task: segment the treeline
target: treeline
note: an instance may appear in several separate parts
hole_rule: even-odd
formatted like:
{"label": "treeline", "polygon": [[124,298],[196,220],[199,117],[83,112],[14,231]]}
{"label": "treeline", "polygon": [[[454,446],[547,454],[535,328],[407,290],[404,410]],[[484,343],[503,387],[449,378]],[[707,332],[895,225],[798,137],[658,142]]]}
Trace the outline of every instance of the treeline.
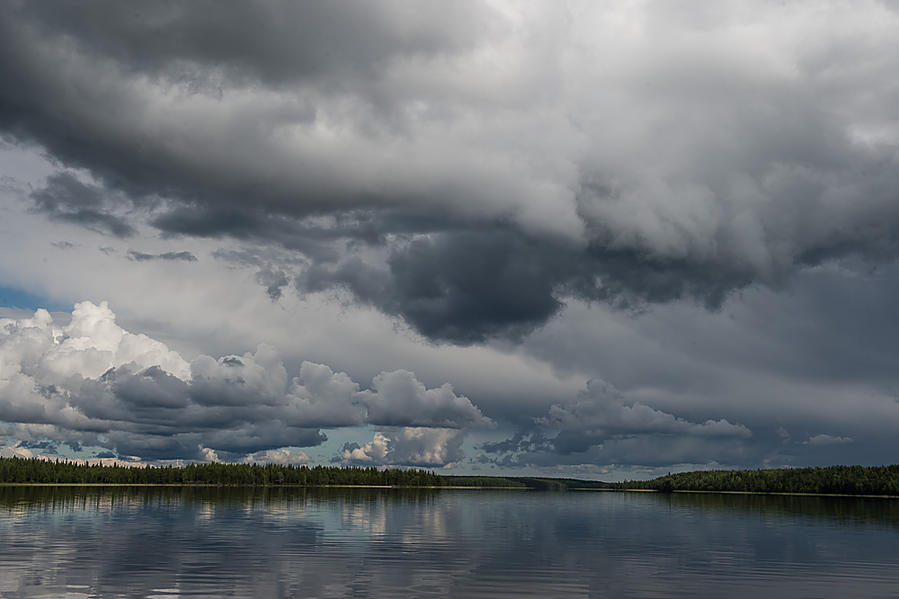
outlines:
{"label": "treeline", "polygon": [[249,486],[272,485],[324,486],[331,485],[383,485],[405,487],[441,486],[441,477],[429,471],[417,469],[395,469],[379,470],[375,468],[277,465],[207,463],[173,467],[138,467],[123,464],[107,465],[78,464],[61,460],[56,462],[39,459],[0,458],[0,483],[38,483],[117,484],[184,484]]}
{"label": "treeline", "polygon": [[767,493],[796,493],[882,495],[899,495],[899,465],[873,467],[849,466],[756,470],[725,470],[699,471],[671,474],[647,481],[627,481],[620,483],[611,483],[609,487],[621,489],[651,489],[663,492],[682,491],[733,491]]}
{"label": "treeline", "polygon": [[607,484],[593,481],[523,477],[460,476],[442,476],[422,469],[387,469],[348,467],[241,464],[213,463],[158,467],[118,463],[111,465],[73,463],[63,460],[51,461],[34,458],[0,458],[0,483],[85,484],[152,484],[250,486],[304,486],[359,485],[407,487],[452,487],[515,488],[539,490],[564,490],[601,487]]}
{"label": "treeline", "polygon": [[647,481],[625,481],[620,483],[531,477],[443,476],[421,469],[387,469],[328,466],[309,466],[211,463],[160,467],[142,466],[120,463],[112,465],[90,465],[58,460],[0,458],[0,483],[147,484],[242,486],[308,486],[357,485],[407,487],[455,487],[512,488],[560,491],[603,488],[621,490],[648,489],[662,492],[685,491],[732,491],[766,493],[801,493],[899,496],[899,465],[874,467],[844,466],[787,469],[699,471],[671,474]]}

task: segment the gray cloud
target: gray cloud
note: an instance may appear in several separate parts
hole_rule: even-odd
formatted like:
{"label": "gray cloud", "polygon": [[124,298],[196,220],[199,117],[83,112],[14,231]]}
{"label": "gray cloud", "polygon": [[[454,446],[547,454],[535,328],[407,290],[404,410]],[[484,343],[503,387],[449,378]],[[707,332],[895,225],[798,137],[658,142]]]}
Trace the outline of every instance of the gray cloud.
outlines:
{"label": "gray cloud", "polygon": [[133,250],[129,250],[128,255],[129,259],[137,262],[141,262],[157,260],[170,261],[174,261],[197,262],[196,256],[190,252],[186,251],[168,252],[153,254],[146,253]]}
{"label": "gray cloud", "polygon": [[78,224],[119,237],[129,237],[135,235],[135,229],[122,217],[113,212],[116,195],[99,186],[85,184],[69,173],[63,172],[50,176],[45,187],[30,193],[36,209],[54,219]]}
{"label": "gray cloud", "polygon": [[272,269],[271,267],[266,267],[257,272],[256,278],[259,283],[264,286],[268,295],[272,301],[277,301],[281,296],[284,288],[290,283],[286,273],[281,270]]}
{"label": "gray cloud", "polygon": [[586,390],[571,400],[550,406],[547,416],[536,420],[539,428],[529,431],[520,431],[506,440],[483,443],[480,447],[500,465],[518,467],[529,465],[545,466],[558,463],[579,464],[619,464],[649,466],[683,463],[703,463],[710,458],[730,463],[741,462],[751,456],[757,460],[759,448],[748,442],[754,436],[747,427],[721,419],[692,422],[675,415],[629,399],[607,382],[596,379],[589,382]]}
{"label": "gray cloud", "polygon": [[[236,268],[248,267],[256,270],[255,279],[262,286],[269,297],[273,302],[277,302],[296,275],[296,271],[299,266],[305,263],[305,259],[299,259],[292,252],[270,247],[260,247],[246,247],[238,250],[232,249],[220,249],[213,252],[213,257]],[[327,260],[328,251],[317,246],[314,250],[306,251],[322,259]]]}
{"label": "gray cloud", "polygon": [[445,384],[435,389],[427,389],[424,384],[417,380],[414,373],[404,370],[399,370],[392,372],[379,374],[372,380],[372,390],[362,393],[361,401],[367,408],[368,423],[388,426],[439,427],[460,428],[492,425],[490,419],[483,416],[478,408],[474,406],[468,398],[456,395],[451,385]]}
{"label": "gray cloud", "polygon": [[840,445],[849,443],[853,443],[854,440],[850,437],[836,436],[825,434],[819,434],[811,437],[806,441],[804,443],[815,446],[828,445]]}
{"label": "gray cloud", "polygon": [[752,433],[744,426],[733,424],[723,419],[694,423],[638,402],[628,402],[620,393],[605,381],[593,380],[588,384],[587,391],[572,402],[551,406],[547,417],[539,421],[545,426],[562,429],[565,437],[576,432],[579,438],[565,438],[566,446],[561,446],[562,439],[557,437],[554,444],[558,450],[583,450],[589,445],[597,444],[607,439],[619,436],[642,435],[681,435],[705,437],[719,437],[750,438]]}
{"label": "gray cloud", "polygon": [[[522,346],[525,352],[550,363],[561,372],[594,372],[615,385],[629,402],[640,403],[698,424],[723,419],[750,428],[753,437],[731,444],[744,448],[742,456],[710,447],[708,457],[722,463],[728,454],[745,466],[850,463],[878,464],[898,449],[893,428],[899,420],[899,380],[890,364],[897,358],[893,339],[896,327],[891,308],[897,296],[896,262],[865,271],[857,264],[823,266],[799,274],[785,291],[776,292],[757,286],[729,299],[714,313],[682,302],[661,306],[624,318],[610,309],[573,303],[565,314],[528,338]],[[839,445],[809,445],[804,442],[819,434],[853,439],[854,443]],[[567,434],[573,444],[591,441],[581,432]],[[581,459],[608,459],[610,454],[579,454]],[[586,418],[592,413],[587,407],[573,412]],[[548,414],[528,413],[531,418],[548,418]]]}

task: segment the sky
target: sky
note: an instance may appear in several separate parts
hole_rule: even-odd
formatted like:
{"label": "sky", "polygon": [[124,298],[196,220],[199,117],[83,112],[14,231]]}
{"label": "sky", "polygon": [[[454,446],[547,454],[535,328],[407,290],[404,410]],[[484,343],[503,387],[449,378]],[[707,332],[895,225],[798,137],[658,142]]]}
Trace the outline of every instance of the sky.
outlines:
{"label": "sky", "polygon": [[212,461],[419,467],[460,474],[565,476],[616,481],[687,469],[893,463],[899,453],[899,85],[899,4],[879,1],[459,2],[381,0],[369,3],[252,1],[133,4],[106,0],[46,3],[1,0],[0,47],[0,455],[112,459],[154,464]]}

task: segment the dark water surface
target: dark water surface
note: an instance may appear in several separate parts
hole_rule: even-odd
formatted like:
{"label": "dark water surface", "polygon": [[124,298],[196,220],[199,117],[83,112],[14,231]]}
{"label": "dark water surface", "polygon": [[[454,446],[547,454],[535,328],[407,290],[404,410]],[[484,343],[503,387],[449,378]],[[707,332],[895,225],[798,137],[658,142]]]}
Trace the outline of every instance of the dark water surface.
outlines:
{"label": "dark water surface", "polygon": [[899,500],[582,492],[341,490],[335,489],[10,488],[0,488],[0,598],[66,597],[612,597],[899,597]]}

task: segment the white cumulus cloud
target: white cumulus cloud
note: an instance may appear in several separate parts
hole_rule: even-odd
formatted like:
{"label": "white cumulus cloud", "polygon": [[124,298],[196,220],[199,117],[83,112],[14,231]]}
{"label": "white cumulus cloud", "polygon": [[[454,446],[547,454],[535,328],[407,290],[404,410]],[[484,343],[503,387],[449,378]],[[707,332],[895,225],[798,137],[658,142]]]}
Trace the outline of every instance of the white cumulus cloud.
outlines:
{"label": "white cumulus cloud", "polygon": [[430,390],[409,371],[383,372],[374,377],[371,389],[363,389],[347,375],[326,365],[303,361],[298,376],[292,378],[275,348],[262,343],[255,352],[217,357],[201,355],[189,362],[157,340],[121,329],[107,304],[77,303],[69,323],[59,327],[46,310],[38,310],[32,317],[0,319],[0,420],[14,424],[16,436],[79,443],[151,459],[245,460],[280,463],[304,463],[309,457],[283,448],[319,445],[325,438],[319,429],[378,424],[420,427],[407,430],[426,431],[397,437],[401,450],[392,455],[419,463],[436,463],[444,459],[425,444],[416,450],[409,444],[447,443],[454,433],[428,433],[428,426],[440,431],[493,424],[467,397],[455,394],[449,384]]}
{"label": "white cumulus cloud", "polygon": [[387,429],[375,432],[371,441],[361,445],[350,443],[345,445],[339,457],[345,464],[386,466],[395,465],[411,465],[429,467],[442,467],[461,460],[464,456],[461,446],[465,431],[457,429],[425,428],[421,427],[404,427],[397,429]]}

